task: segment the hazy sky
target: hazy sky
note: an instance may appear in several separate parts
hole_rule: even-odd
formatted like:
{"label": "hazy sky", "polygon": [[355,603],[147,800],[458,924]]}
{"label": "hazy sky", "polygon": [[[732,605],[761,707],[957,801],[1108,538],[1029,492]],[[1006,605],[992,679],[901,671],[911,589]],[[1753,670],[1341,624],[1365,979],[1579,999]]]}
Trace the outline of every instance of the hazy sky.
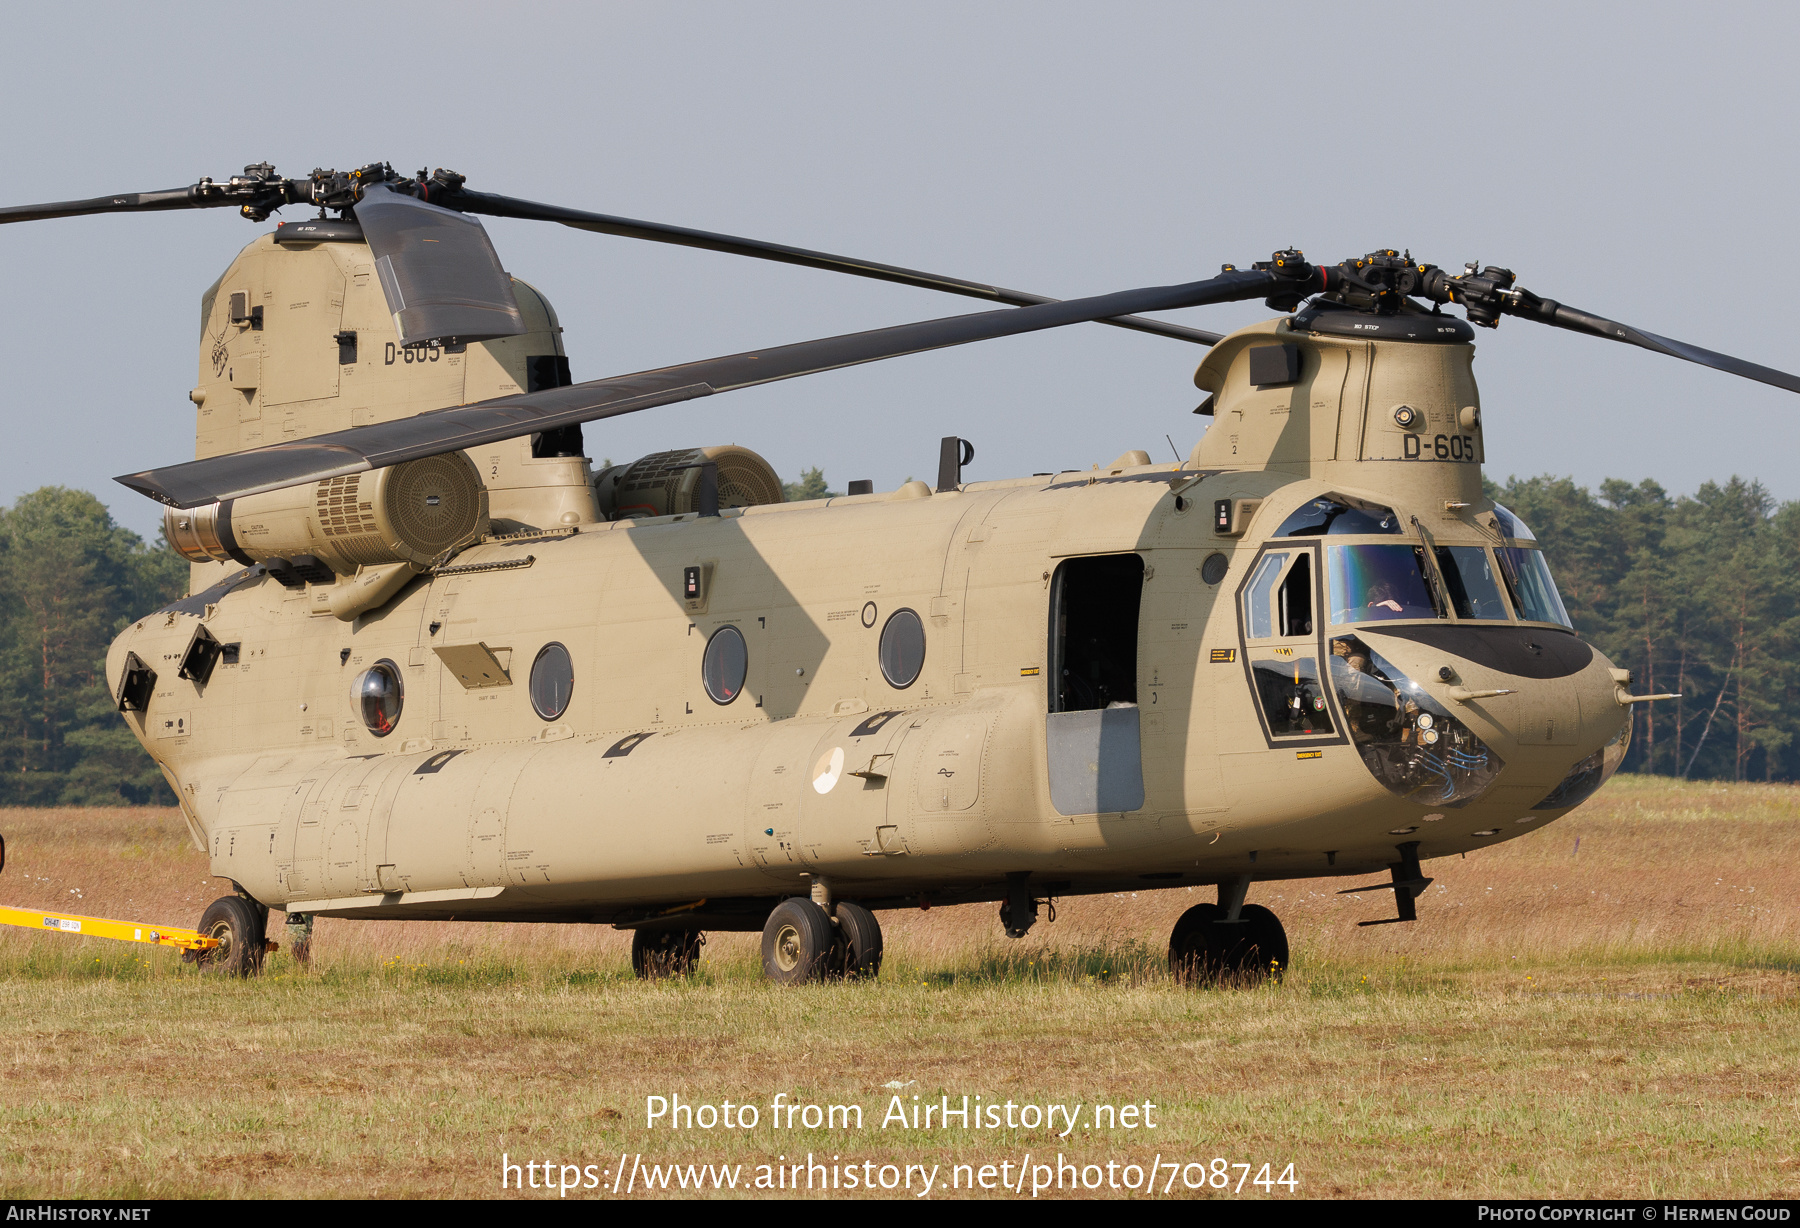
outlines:
{"label": "hazy sky", "polygon": [[[0,56],[2,204],[178,186],[267,159],[286,174],[379,161],[462,170],[475,188],[785,242],[1061,296],[1192,280],[1291,243],[1328,262],[1388,245],[1451,268],[1471,259],[1511,266],[1536,293],[1769,365],[1800,370],[1791,324],[1796,96],[1791,62],[1800,10],[1778,5],[977,4],[177,5],[10,6]],[[587,428],[590,453],[622,460],[664,447],[734,442],[762,451],[786,477],[820,464],[833,483],[933,475],[938,437],[956,432],[977,444],[972,480],[1107,461],[1129,448],[1187,451],[1205,420],[1191,416],[1198,347],[1092,325],[908,358],[653,411]],[[7,447],[0,451],[0,501],[49,482],[93,489],[133,528],[153,534],[160,509],[110,482],[112,475],[191,457],[199,295],[259,228],[221,211],[41,222],[0,228]],[[1800,398],[1645,352],[1513,320],[1477,338],[1491,473],[1654,478],[1677,493],[1737,473],[1799,498]],[[505,264],[557,305],[577,380],[980,307],[928,292],[524,222],[487,222]],[[1176,314],[1220,332],[1268,314],[1258,302]]]}

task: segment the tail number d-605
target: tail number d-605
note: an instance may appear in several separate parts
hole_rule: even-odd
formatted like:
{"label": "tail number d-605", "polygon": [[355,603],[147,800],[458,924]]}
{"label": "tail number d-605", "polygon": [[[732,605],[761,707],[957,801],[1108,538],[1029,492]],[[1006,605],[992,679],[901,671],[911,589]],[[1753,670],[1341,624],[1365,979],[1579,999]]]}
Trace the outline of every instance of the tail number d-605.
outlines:
{"label": "tail number d-605", "polygon": [[1438,434],[1428,439],[1419,435],[1407,434],[1403,439],[1403,455],[1405,459],[1416,459],[1473,462],[1478,460],[1474,436],[1465,434]]}

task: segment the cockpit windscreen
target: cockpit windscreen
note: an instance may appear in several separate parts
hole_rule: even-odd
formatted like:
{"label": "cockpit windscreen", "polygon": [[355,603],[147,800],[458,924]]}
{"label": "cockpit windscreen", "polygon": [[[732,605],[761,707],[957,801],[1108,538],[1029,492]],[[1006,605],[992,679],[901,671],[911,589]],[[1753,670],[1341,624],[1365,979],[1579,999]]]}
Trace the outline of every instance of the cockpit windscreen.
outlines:
{"label": "cockpit windscreen", "polygon": [[1433,596],[1433,588],[1423,548],[1402,544],[1337,545],[1328,548],[1330,620],[1334,625],[1398,619],[1431,619],[1443,617]]}

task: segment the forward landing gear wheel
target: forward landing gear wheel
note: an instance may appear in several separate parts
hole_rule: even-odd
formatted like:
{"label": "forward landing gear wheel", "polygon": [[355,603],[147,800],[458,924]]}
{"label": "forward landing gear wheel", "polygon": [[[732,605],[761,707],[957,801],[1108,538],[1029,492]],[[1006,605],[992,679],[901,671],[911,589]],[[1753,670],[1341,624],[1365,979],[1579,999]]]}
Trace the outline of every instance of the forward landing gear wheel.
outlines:
{"label": "forward landing gear wheel", "polygon": [[847,979],[873,979],[878,976],[883,952],[883,938],[879,924],[873,913],[858,904],[840,901],[835,907],[837,936],[832,957],[831,976]]}
{"label": "forward landing gear wheel", "polygon": [[689,929],[668,929],[648,930],[634,930],[631,956],[634,970],[641,979],[655,979],[689,975],[697,964],[705,939],[701,931]]}
{"label": "forward landing gear wheel", "polygon": [[1232,986],[1251,987],[1270,977],[1279,981],[1289,961],[1289,948],[1284,929],[1274,914],[1260,905],[1243,905],[1238,923],[1224,923],[1225,910],[1216,904],[1201,904],[1189,909],[1178,921],[1171,935],[1169,955],[1170,972],[1178,983],[1194,987]]}
{"label": "forward landing gear wheel", "polygon": [[837,935],[829,915],[817,904],[807,898],[789,898],[775,908],[765,924],[761,948],[765,977],[778,984],[796,984],[819,980],[829,969]]}
{"label": "forward landing gear wheel", "polygon": [[264,924],[257,905],[240,896],[227,896],[214,901],[203,913],[198,929],[201,934],[218,940],[219,946],[191,953],[192,961],[204,971],[246,978],[260,973],[265,952]]}

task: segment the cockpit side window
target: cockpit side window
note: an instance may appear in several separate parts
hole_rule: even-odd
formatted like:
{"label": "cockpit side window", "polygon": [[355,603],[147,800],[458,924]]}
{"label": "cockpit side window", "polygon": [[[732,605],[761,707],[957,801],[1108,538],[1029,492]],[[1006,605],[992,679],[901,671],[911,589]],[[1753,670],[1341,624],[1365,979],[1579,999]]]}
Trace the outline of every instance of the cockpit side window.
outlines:
{"label": "cockpit side window", "polygon": [[1246,587],[1244,600],[1245,634],[1252,640],[1272,638],[1275,634],[1275,595],[1280,577],[1291,555],[1286,552],[1275,552],[1264,555],[1257,565]]}
{"label": "cockpit side window", "polygon": [[1280,621],[1282,635],[1292,637],[1311,635],[1313,628],[1313,586],[1311,574],[1311,552],[1301,552],[1289,570],[1280,590]]}
{"label": "cockpit side window", "polygon": [[1333,714],[1319,668],[1316,608],[1315,547],[1269,551],[1261,556],[1241,591],[1246,668],[1267,733],[1272,739],[1307,738],[1316,740],[1336,736]]}
{"label": "cockpit side window", "polygon": [[1502,572],[1515,604],[1524,620],[1556,623],[1572,629],[1572,622],[1561,599],[1541,550],[1507,546],[1498,550]]}

